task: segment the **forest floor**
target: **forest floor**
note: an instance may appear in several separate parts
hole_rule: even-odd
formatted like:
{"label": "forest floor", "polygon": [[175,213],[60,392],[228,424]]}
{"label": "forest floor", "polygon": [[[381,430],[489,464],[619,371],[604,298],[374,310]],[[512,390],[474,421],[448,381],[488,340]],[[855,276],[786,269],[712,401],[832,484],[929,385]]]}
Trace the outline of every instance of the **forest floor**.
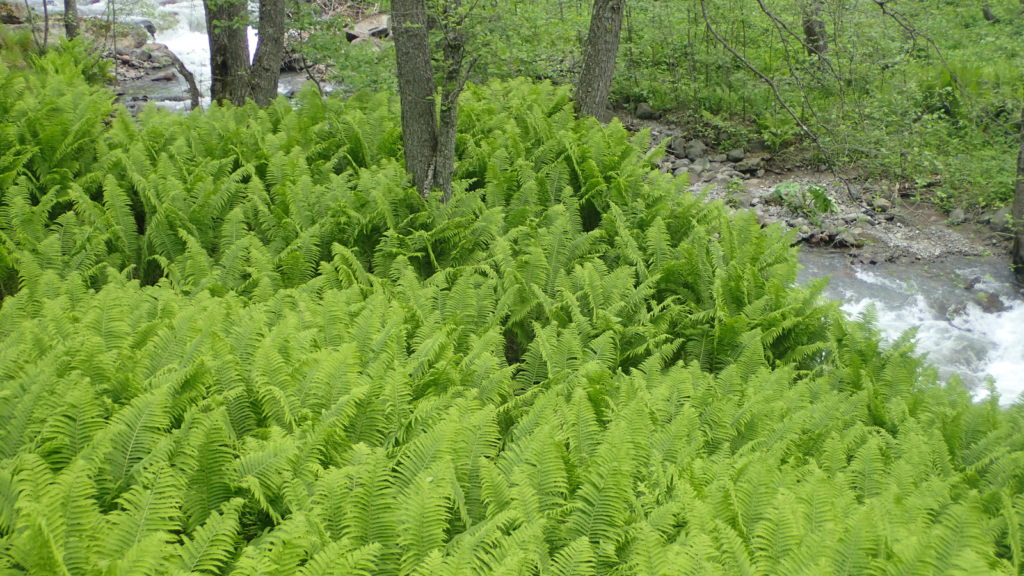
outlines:
{"label": "forest floor", "polygon": [[[658,121],[643,120],[618,112],[617,117],[633,132],[649,127],[653,146],[669,138],[668,153],[659,163],[663,172],[688,176],[690,193],[705,195],[706,201],[722,200],[732,207],[754,209],[763,225],[779,224],[795,231],[794,242],[810,246],[842,248],[853,263],[875,264],[880,262],[929,263],[952,257],[980,257],[1007,253],[1011,240],[1003,211],[978,215],[944,214],[935,207],[928,189],[916,189],[891,181],[863,178],[855,168],[835,174],[821,166],[812,167],[809,153],[791,149],[778,158],[767,152],[746,153],[742,162],[727,161],[728,150],[717,150],[709,145],[698,160],[690,160],[682,146],[674,145],[677,139],[693,141],[679,127]],[[791,201],[795,197],[809,198],[808,190],[822,191],[831,201],[832,211],[816,211],[809,202]]]}

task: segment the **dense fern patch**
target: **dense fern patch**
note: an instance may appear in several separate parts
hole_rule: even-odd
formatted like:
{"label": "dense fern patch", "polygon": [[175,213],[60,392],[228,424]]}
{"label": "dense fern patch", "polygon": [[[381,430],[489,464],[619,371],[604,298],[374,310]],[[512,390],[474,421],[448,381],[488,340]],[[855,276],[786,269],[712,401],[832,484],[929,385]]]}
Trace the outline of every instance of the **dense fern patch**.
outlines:
{"label": "dense fern patch", "polygon": [[698,201],[651,167],[646,135],[574,120],[565,90],[522,82],[469,87],[461,108],[457,189],[451,203],[420,199],[403,174],[396,102],[366,93],[344,102],[303,94],[299,106],[224,108],[186,117],[147,110],[137,123],[121,113],[110,122],[110,94],[72,81],[73,69],[30,75],[0,68],[0,109],[53,110],[54,120],[5,114],[0,129],[0,272],[4,293],[0,323],[0,563],[11,574],[882,574],[1021,574],[1024,521],[1021,409],[1000,410],[995,398],[976,405],[956,383],[942,385],[914,354],[908,337],[883,346],[868,320],[852,322],[819,296],[823,284],[795,288],[796,254],[778,229],[761,230],[753,216]]}

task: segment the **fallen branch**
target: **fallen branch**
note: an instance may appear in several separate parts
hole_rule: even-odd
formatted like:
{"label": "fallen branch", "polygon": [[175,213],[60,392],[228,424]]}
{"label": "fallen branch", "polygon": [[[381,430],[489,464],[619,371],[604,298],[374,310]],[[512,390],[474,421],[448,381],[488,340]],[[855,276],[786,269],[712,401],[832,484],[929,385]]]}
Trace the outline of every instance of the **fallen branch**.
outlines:
{"label": "fallen branch", "polygon": [[831,156],[821,143],[819,139],[800,119],[784,100],[774,82],[754,66],[721,37],[710,21],[708,14],[705,0],[700,0],[703,16],[707,27],[716,40],[746,67],[765,82],[771,89],[777,102],[781,105],[800,128],[815,144],[825,158],[826,164],[837,179],[843,182],[846,187],[848,195],[853,199],[854,195],[848,180],[839,175],[836,165]]}
{"label": "fallen branch", "polygon": [[188,70],[180,59],[171,51],[167,50],[177,71],[185,80],[188,86],[193,111],[200,107],[200,92],[194,78],[193,74]]}

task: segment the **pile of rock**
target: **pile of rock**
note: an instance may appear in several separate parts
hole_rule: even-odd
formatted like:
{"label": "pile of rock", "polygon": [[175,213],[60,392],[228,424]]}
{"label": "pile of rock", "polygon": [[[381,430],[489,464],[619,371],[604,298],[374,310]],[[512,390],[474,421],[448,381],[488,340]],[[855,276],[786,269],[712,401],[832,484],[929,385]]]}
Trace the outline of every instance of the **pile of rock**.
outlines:
{"label": "pile of rock", "polygon": [[687,139],[680,136],[671,139],[667,148],[668,154],[659,166],[663,173],[671,173],[677,177],[687,175],[691,184],[709,183],[720,186],[724,186],[734,179],[747,179],[764,176],[764,162],[771,158],[763,153],[748,155],[743,148],[735,148],[725,153],[714,153],[701,139]]}

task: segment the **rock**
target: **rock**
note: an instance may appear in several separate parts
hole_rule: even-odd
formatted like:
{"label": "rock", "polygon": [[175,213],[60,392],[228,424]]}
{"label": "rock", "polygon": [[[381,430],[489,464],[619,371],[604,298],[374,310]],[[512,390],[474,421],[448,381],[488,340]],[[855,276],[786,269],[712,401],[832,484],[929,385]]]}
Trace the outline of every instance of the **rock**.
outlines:
{"label": "rock", "polygon": [[740,193],[742,194],[737,194],[734,198],[739,208],[747,208],[751,207],[754,199],[750,193]]}
{"label": "rock", "polygon": [[0,23],[5,24],[23,24],[28,20],[29,16],[28,8],[24,3],[10,2],[0,2]]}
{"label": "rock", "polygon": [[986,292],[979,292],[977,296],[977,302],[985,313],[998,313],[1006,310],[1007,308],[998,295]]}
{"label": "rock", "polygon": [[693,171],[696,169],[700,172],[708,171],[711,167],[710,159],[706,158],[699,158],[691,165],[690,170]]}
{"label": "rock", "polygon": [[655,114],[649,103],[642,102],[637,105],[636,109],[635,114],[638,119],[651,120],[655,118]]}
{"label": "rock", "polygon": [[684,137],[676,137],[671,140],[669,147],[669,151],[677,157],[685,157],[685,153],[687,142]]}
{"label": "rock", "polygon": [[148,33],[149,33],[155,42],[155,34],[157,30],[154,24],[150,20],[146,19],[136,21],[135,23]]}
{"label": "rock", "polygon": [[811,235],[811,229],[808,225],[804,225],[799,228],[799,232],[802,236],[806,237]]}
{"label": "rock", "polygon": [[884,198],[879,197],[875,198],[872,204],[873,208],[877,211],[884,212],[888,212],[893,207],[890,201]]}
{"label": "rock", "polygon": [[126,54],[121,54],[123,55],[119,55],[118,59],[124,64],[130,64],[132,59],[130,55]]}
{"label": "rock", "polygon": [[175,72],[172,70],[167,70],[159,74],[150,77],[150,81],[156,82],[157,81],[175,81],[177,78]]}
{"label": "rock", "polygon": [[282,58],[282,62],[280,70],[282,72],[298,72],[305,69],[305,62],[303,57],[298,54],[287,54]]}
{"label": "rock", "polygon": [[759,139],[754,139],[748,142],[747,146],[748,150],[752,153],[762,153],[765,149],[766,141],[762,138],[757,138]]}
{"label": "rock", "polygon": [[389,26],[390,22],[389,14],[379,13],[367,17],[354,24],[351,29],[345,31],[347,40],[351,43],[358,39],[368,39],[372,37],[378,38],[387,36],[390,32]]}
{"label": "rock", "polygon": [[691,166],[691,161],[687,159],[680,159],[671,164],[671,169],[676,170],[680,168],[685,168]]}
{"label": "rock", "polygon": [[1003,233],[1012,233],[1011,220],[1011,213],[1009,207],[1005,207],[996,211],[989,222],[989,226],[993,231]]}
{"label": "rock", "polygon": [[745,159],[745,154],[742,148],[736,148],[729,151],[727,155],[727,160],[731,162],[739,162]]}
{"label": "rock", "polygon": [[854,232],[850,230],[846,230],[839,234],[836,239],[836,243],[845,246],[852,247],[861,246],[863,243],[859,240]]}
{"label": "rock", "polygon": [[950,224],[954,225],[958,225],[962,223],[965,219],[965,215],[963,210],[958,207],[951,212],[948,219]]}
{"label": "rock", "polygon": [[977,276],[971,278],[966,280],[963,287],[966,290],[972,290],[976,285],[980,283],[982,279]]}
{"label": "rock", "polygon": [[719,154],[710,157],[711,161],[714,162],[720,163],[728,161],[727,160],[727,155],[723,154]]}
{"label": "rock", "polygon": [[756,172],[756,177],[759,178],[763,178],[765,173],[765,170],[763,169],[758,169]]}
{"label": "rock", "polygon": [[146,62],[152,60],[152,53],[142,47],[141,49],[132,50],[131,59],[137,61],[142,62]]}
{"label": "rock", "polygon": [[673,171],[673,176],[678,177],[682,176],[689,173],[689,171],[688,167],[681,167]]}
{"label": "rock", "polygon": [[987,224],[991,222],[994,212],[990,211],[985,211],[978,217],[977,222],[981,224]]}
{"label": "rock", "polygon": [[706,155],[707,149],[706,145],[701,140],[694,139],[686,143],[685,148],[685,156],[692,161],[696,161]]}
{"label": "rock", "polygon": [[[737,163],[734,167],[736,171],[747,173],[755,173],[763,168],[763,161],[756,158],[749,158]],[[761,177],[760,173],[757,177]]]}

